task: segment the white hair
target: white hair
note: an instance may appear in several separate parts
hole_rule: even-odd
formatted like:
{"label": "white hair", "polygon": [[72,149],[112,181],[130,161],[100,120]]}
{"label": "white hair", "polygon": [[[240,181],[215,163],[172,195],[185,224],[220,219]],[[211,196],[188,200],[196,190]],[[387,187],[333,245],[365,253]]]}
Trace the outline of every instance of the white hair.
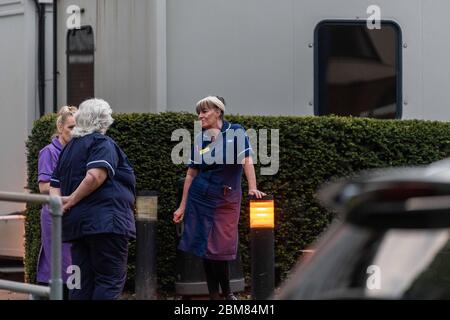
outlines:
{"label": "white hair", "polygon": [[218,97],[214,96],[208,96],[198,101],[196,105],[196,109],[198,109],[202,107],[202,106],[206,104],[209,106],[210,106],[210,104],[214,105],[218,108],[223,112],[225,112],[225,106],[224,104]]}
{"label": "white hair", "polygon": [[111,115],[112,114],[112,110],[109,104],[105,101],[101,99],[90,99],[81,103],[78,110],[75,114],[75,118],[76,124],[72,132],[72,137],[82,137],[91,133],[96,132],[100,133],[105,134],[108,129],[114,121]]}

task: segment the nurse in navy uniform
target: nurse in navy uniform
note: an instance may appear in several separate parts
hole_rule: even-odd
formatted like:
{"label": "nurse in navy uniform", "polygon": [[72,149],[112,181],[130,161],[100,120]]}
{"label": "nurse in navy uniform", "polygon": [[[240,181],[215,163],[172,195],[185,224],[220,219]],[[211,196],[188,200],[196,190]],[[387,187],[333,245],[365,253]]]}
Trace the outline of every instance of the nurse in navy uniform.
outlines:
{"label": "nurse in navy uniform", "polygon": [[63,241],[71,242],[72,263],[81,269],[81,287],[70,290],[70,299],[75,300],[111,300],[120,298],[126,279],[129,238],[135,238],[135,223],[133,213],[135,198],[135,175],[126,155],[112,139],[104,134],[113,122],[112,111],[108,103],[100,99],[90,99],[82,103],[75,115],[76,125],[72,132],[72,139],[61,152],[58,164],[51,179],[51,194],[63,196]]}
{"label": "nurse in navy uniform", "polygon": [[266,194],[257,189],[255,172],[252,160],[252,149],[244,129],[241,125],[230,123],[224,120],[225,102],[223,98],[216,96],[209,96],[197,102],[196,109],[203,131],[195,137],[188,169],[184,185],[182,198],[179,208],[173,213],[173,222],[178,223],[184,220],[184,231],[178,247],[180,250],[191,253],[203,258],[204,266],[210,298],[214,300],[220,299],[219,285],[225,298],[231,300],[237,299],[230,290],[229,267],[228,261],[236,260],[238,244],[238,225],[240,213],[242,193],[241,184],[243,170],[248,182],[248,194],[260,198]]}

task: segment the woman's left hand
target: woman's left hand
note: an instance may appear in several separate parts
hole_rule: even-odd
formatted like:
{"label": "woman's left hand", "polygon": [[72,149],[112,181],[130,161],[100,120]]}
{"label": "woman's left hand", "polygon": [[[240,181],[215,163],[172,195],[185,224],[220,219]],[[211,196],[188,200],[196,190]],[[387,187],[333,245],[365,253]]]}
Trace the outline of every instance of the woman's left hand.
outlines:
{"label": "woman's left hand", "polygon": [[263,192],[256,189],[251,189],[248,191],[248,195],[253,196],[254,196],[259,199],[260,198],[264,197],[265,195],[266,197],[266,193]]}

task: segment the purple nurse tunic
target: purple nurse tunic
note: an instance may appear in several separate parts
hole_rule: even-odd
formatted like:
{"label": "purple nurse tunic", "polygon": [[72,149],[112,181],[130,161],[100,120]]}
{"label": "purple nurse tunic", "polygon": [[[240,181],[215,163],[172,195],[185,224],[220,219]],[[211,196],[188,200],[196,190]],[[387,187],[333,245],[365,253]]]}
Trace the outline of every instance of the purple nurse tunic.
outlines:
{"label": "purple nurse tunic", "polygon": [[207,259],[228,261],[236,259],[238,243],[238,225],[240,213],[242,193],[241,186],[241,180],[243,169],[242,160],[253,153],[247,136],[242,126],[224,121],[221,132],[215,142],[211,142],[206,131],[196,136],[190,160],[190,167],[198,170],[198,174],[193,180],[189,189],[184,218],[184,230],[178,248],[183,251],[188,252]]}
{"label": "purple nurse tunic", "polygon": [[[37,282],[48,283],[51,277],[51,227],[52,221],[48,206],[49,205],[44,205],[41,210],[41,247],[38,260],[37,277]],[[47,145],[39,152],[38,165],[38,182],[50,182],[52,174],[57,164],[60,153],[62,149],[62,145],[57,138],[53,138],[51,144]],[[62,243],[62,278],[65,283],[68,277],[67,271],[67,267],[71,265],[71,260],[70,243]]]}

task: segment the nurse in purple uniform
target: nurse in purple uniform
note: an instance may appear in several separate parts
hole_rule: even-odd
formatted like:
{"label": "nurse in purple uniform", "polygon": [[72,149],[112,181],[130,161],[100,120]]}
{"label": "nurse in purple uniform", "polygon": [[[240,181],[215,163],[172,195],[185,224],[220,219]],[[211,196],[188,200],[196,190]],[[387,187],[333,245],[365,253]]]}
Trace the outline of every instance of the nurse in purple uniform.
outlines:
{"label": "nurse in purple uniform", "polygon": [[[40,193],[45,194],[49,194],[50,180],[53,172],[57,164],[60,153],[64,145],[70,141],[71,137],[71,132],[75,125],[74,113],[78,110],[76,107],[63,106],[60,110],[57,116],[56,127],[56,132],[52,139],[51,143],[43,148],[39,153],[38,164],[38,180]],[[37,282],[41,284],[48,284],[51,277],[51,218],[48,206],[44,205],[41,210],[41,247],[38,260],[37,273]],[[67,267],[71,265],[70,243],[62,243],[62,277],[65,284],[68,276],[67,271]]]}
{"label": "nurse in purple uniform", "polygon": [[225,102],[223,98],[215,96],[208,96],[197,103],[196,109],[203,131],[195,137],[193,150],[184,185],[182,200],[179,207],[174,213],[173,222],[178,223],[184,219],[184,231],[178,247],[180,250],[191,253],[203,258],[204,266],[210,298],[213,300],[220,299],[219,285],[226,300],[237,300],[230,289],[229,270],[228,261],[235,260],[238,246],[238,224],[242,199],[241,181],[242,171],[246,175],[249,189],[247,194],[260,198],[266,195],[257,189],[255,173],[251,156],[252,150],[248,138],[242,125],[229,123],[223,119],[225,108]]}

